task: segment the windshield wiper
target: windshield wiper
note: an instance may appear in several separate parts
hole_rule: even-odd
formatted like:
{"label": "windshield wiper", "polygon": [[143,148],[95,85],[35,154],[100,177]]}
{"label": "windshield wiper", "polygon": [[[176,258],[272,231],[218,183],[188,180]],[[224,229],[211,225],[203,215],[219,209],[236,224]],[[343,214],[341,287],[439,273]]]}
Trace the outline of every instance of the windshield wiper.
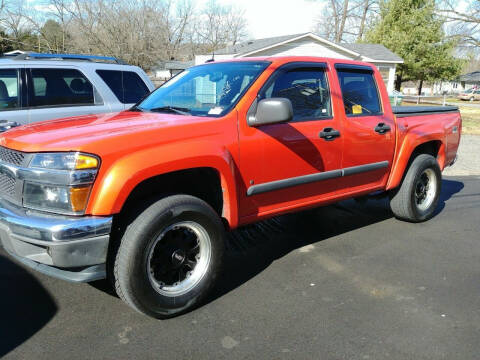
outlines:
{"label": "windshield wiper", "polygon": [[143,112],[143,111],[142,109],[137,107],[138,106],[134,106],[132,107],[127,111],[138,112]]}
{"label": "windshield wiper", "polygon": [[190,115],[190,112],[191,110],[187,108],[171,106],[161,106],[163,107],[158,107],[150,109],[149,110],[149,111],[154,112],[166,112],[175,113],[183,115]]}

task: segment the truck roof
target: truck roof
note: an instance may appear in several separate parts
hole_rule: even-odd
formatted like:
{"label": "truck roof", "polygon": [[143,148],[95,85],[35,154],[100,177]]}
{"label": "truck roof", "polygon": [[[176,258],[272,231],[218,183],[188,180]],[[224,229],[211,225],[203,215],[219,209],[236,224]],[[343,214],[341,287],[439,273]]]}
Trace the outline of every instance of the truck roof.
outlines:
{"label": "truck roof", "polygon": [[354,60],[334,58],[325,57],[307,56],[270,56],[266,57],[247,57],[228,59],[222,59],[216,60],[203,64],[197,64],[200,65],[204,65],[216,63],[235,62],[245,62],[266,61],[270,62],[274,64],[282,64],[290,62],[315,62],[332,64],[336,64],[338,63],[355,65],[366,66],[374,68],[376,66],[371,63]]}

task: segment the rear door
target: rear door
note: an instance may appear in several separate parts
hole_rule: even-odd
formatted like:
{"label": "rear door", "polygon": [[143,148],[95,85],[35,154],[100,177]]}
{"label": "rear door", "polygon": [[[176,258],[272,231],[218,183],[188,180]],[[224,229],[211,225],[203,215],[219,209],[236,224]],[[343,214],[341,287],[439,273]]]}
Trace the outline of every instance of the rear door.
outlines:
{"label": "rear door", "polygon": [[[251,217],[300,205],[315,202],[333,196],[338,188],[342,153],[341,120],[333,114],[328,75],[329,71],[326,64],[297,62],[281,66],[267,81],[258,94],[256,102],[268,98],[288,98],[292,103],[294,116],[292,122],[249,127],[244,114],[239,117],[240,137],[240,170],[242,178],[239,191],[242,204],[239,208],[241,217]],[[332,132],[330,136],[321,137],[322,133]]]}
{"label": "rear door", "polygon": [[379,189],[385,186],[389,175],[393,160],[395,147],[395,120],[389,103],[383,103],[380,95],[379,86],[386,92],[381,76],[369,66],[346,64],[336,64],[335,66],[341,91],[344,110],[342,115],[344,119],[342,135],[344,139],[342,166],[344,174],[341,180],[341,193],[345,194]]}
{"label": "rear door", "polygon": [[110,107],[106,105],[97,90],[87,77],[78,69],[72,68],[47,68],[33,65],[27,69],[29,121],[31,123],[46,120],[67,117],[110,112]]}

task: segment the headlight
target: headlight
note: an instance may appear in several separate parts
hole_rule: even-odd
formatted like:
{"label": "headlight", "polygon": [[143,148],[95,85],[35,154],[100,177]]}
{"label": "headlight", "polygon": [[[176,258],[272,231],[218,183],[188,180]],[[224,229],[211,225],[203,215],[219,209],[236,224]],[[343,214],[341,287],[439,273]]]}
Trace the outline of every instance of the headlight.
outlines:
{"label": "headlight", "polygon": [[34,155],[29,165],[35,177],[25,179],[23,193],[23,205],[27,208],[56,213],[75,215],[83,215],[87,206],[88,200],[99,165],[100,160],[96,156],[79,153],[41,153]]}
{"label": "headlight", "polygon": [[91,185],[78,187],[55,186],[31,183],[25,183],[24,190],[24,206],[29,208],[69,214],[76,214],[84,212],[86,207],[91,188]]}
{"label": "headlight", "polygon": [[73,170],[88,169],[97,168],[99,164],[98,158],[94,156],[85,154],[77,153],[42,153],[34,155],[29,167],[36,168],[42,168],[56,170]]}

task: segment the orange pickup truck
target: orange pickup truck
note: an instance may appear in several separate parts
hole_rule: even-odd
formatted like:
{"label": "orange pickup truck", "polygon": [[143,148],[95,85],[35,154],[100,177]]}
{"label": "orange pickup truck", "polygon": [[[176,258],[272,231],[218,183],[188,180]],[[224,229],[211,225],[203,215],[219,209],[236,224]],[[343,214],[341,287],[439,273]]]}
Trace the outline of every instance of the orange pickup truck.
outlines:
{"label": "orange pickup truck", "polygon": [[457,107],[391,107],[381,75],[375,67],[367,63],[315,57],[280,57],[276,58],[252,58],[208,63],[190,68],[173,78],[129,110],[120,113],[77,117],[27,125],[7,131],[0,138],[0,239],[5,250],[22,263],[43,273],[67,280],[83,282],[109,277],[121,298],[136,310],[157,318],[171,317],[197,306],[213,286],[220,272],[224,250],[224,233],[239,226],[284,213],[381,192],[390,197],[391,209],[397,218],[415,223],[433,217],[441,189],[441,170],[455,162],[461,131],[461,119]]}

